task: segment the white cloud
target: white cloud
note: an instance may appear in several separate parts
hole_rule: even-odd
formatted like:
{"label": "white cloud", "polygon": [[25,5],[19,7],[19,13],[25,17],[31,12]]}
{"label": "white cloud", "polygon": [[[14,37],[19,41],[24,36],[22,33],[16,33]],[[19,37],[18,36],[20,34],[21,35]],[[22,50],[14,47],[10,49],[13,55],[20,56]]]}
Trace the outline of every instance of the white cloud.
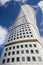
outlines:
{"label": "white cloud", "polygon": [[1,25],[0,28],[0,45],[4,43],[5,41],[6,36],[8,32],[6,28],[3,28]]}
{"label": "white cloud", "polygon": [[38,4],[38,5],[41,9],[43,12],[43,1],[40,1]]}
{"label": "white cloud", "polygon": [[20,2],[24,3],[28,1],[29,0],[15,0],[13,1]]}
{"label": "white cloud", "polygon": [[[0,0],[0,6],[5,6],[3,5],[7,6],[5,4],[8,2],[13,1],[11,0]],[[14,3],[17,2],[25,3],[29,0],[14,0]]]}
{"label": "white cloud", "polygon": [[2,6],[6,4],[8,2],[12,0],[0,0],[0,6]]}

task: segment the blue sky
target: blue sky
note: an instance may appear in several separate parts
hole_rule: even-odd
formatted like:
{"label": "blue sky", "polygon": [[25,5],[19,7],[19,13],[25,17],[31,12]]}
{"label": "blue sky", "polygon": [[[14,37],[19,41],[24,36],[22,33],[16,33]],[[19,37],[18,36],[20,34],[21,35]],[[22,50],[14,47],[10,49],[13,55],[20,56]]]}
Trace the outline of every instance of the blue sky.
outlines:
{"label": "blue sky", "polygon": [[[36,20],[39,31],[41,38],[42,36],[42,42],[43,40],[43,13],[42,15],[43,11],[43,6],[42,2],[43,2],[42,0],[0,0],[0,57],[3,49],[6,36],[8,33],[9,27],[12,25],[16,18],[20,10],[20,6],[24,4],[26,4],[30,5],[35,9],[36,13]],[[40,2],[41,2],[41,3],[40,4]]]}

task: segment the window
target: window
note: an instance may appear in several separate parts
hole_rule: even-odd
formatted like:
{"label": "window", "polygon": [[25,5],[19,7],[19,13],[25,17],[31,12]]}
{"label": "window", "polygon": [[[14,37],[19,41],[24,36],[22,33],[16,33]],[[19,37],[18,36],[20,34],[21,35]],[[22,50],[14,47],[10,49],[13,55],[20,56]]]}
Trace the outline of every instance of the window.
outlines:
{"label": "window", "polygon": [[26,53],[29,53],[29,50],[26,50]]}
{"label": "window", "polygon": [[21,45],[21,48],[23,48],[23,45]]}
{"label": "window", "polygon": [[14,52],[13,50],[12,55],[15,55],[15,51]]}
{"label": "window", "polygon": [[30,61],[30,57],[27,57],[27,61]]}
{"label": "window", "polygon": [[28,32],[25,33],[28,34]]}
{"label": "window", "polygon": [[11,52],[8,52],[8,56],[9,56]]}
{"label": "window", "polygon": [[5,59],[4,58],[2,63],[4,64],[5,63]]}
{"label": "window", "polygon": [[30,32],[30,29],[29,30]]}
{"label": "window", "polygon": [[17,48],[19,48],[19,45],[17,45]]}
{"label": "window", "polygon": [[23,36],[24,38],[26,37],[24,36]]}
{"label": "window", "polygon": [[11,41],[13,40],[12,38]]}
{"label": "window", "polygon": [[19,34],[16,35],[19,36]]}
{"label": "window", "polygon": [[36,61],[36,58],[34,57],[32,57],[33,61]]}
{"label": "window", "polygon": [[21,29],[20,32],[22,32]]}
{"label": "window", "polygon": [[27,29],[26,30],[27,32]]}
{"label": "window", "polygon": [[7,48],[4,50],[7,51],[9,49]]}
{"label": "window", "polygon": [[25,46],[26,47],[28,47],[27,43]]}
{"label": "window", "polygon": [[13,46],[13,49],[15,49],[15,46]]}
{"label": "window", "polygon": [[21,54],[24,54],[24,50],[21,50]]}
{"label": "window", "polygon": [[9,39],[8,42],[10,41]]}
{"label": "window", "polygon": [[16,39],[15,37],[14,40]]}
{"label": "window", "polygon": [[41,57],[38,57],[38,61],[42,61]]}
{"label": "window", "polygon": [[18,57],[16,59],[18,63],[20,60],[20,58]]}
{"label": "window", "polygon": [[31,34],[33,32],[28,32]]}
{"label": "window", "polygon": [[22,38],[22,36],[19,37]]}
{"label": "window", "polygon": [[23,30],[22,30],[23,32],[25,31]]}
{"label": "window", "polygon": [[12,62],[16,61],[15,60],[15,58],[12,58]]}
{"label": "window", "polygon": [[29,37],[29,35],[26,36]]}
{"label": "window", "polygon": [[24,32],[23,34],[25,34]]}
{"label": "window", "polygon": [[25,57],[22,57],[22,61],[25,61]]}
{"label": "window", "polygon": [[10,62],[10,58],[8,58],[7,61],[8,64]]}
{"label": "window", "polygon": [[39,51],[37,50],[35,50],[38,55]]}
{"label": "window", "polygon": [[17,54],[19,54],[19,51],[17,51]]}
{"label": "window", "polygon": [[19,34],[22,35],[22,33]]}
{"label": "window", "polygon": [[12,36],[11,36],[12,38],[14,37]]}
{"label": "window", "polygon": [[33,47],[31,46],[33,45],[29,44],[30,47]]}
{"label": "window", "polygon": [[9,50],[11,50],[11,47],[9,47]]}
{"label": "window", "polygon": [[33,35],[29,35],[32,37],[33,37]]}
{"label": "window", "polygon": [[33,55],[34,51],[32,50],[30,50]]}
{"label": "window", "polygon": [[10,37],[9,38],[10,40]]}
{"label": "window", "polygon": [[28,28],[30,28],[29,25]]}
{"label": "window", "polygon": [[6,53],[3,55],[6,56],[8,54]]}
{"label": "window", "polygon": [[37,47],[35,43],[34,46],[35,47]]}

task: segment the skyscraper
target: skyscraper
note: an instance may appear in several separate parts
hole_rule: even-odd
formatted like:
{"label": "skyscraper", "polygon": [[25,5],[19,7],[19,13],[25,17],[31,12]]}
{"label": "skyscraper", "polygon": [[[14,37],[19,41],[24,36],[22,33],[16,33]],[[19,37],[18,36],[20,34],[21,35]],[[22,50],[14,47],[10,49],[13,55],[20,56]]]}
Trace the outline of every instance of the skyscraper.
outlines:
{"label": "skyscraper", "polygon": [[21,6],[20,12],[19,12],[17,17],[14,23],[11,27],[9,32],[7,40],[2,54],[1,61],[1,65],[43,65],[43,55],[41,42],[38,30],[36,22],[35,12],[31,6],[27,5],[22,5],[24,6]]}

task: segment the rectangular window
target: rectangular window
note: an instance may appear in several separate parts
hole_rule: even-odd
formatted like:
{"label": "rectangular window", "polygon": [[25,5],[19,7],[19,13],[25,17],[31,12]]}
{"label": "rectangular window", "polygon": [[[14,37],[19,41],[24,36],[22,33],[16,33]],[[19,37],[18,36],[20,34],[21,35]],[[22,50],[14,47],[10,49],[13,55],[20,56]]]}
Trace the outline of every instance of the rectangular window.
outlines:
{"label": "rectangular window", "polygon": [[29,44],[30,47],[33,47],[31,46],[33,45]]}
{"label": "rectangular window", "polygon": [[16,61],[15,60],[15,58],[12,58],[12,62]]}
{"label": "rectangular window", "polygon": [[8,58],[7,61],[8,64],[10,62],[10,58]]}
{"label": "rectangular window", "polygon": [[9,56],[11,52],[8,52],[8,56]]}
{"label": "rectangular window", "polygon": [[36,58],[34,57],[32,57],[33,61],[36,61]]}
{"label": "rectangular window", "polygon": [[9,49],[7,48],[4,50],[7,51]]}
{"label": "rectangular window", "polygon": [[21,50],[21,54],[24,54],[24,50]]}
{"label": "rectangular window", "polygon": [[19,51],[17,51],[17,54],[19,54]]}
{"label": "rectangular window", "polygon": [[6,56],[8,54],[6,53],[3,55]]}
{"label": "rectangular window", "polygon": [[41,57],[38,57],[38,61],[42,61]]}
{"label": "rectangular window", "polygon": [[20,60],[20,58],[18,57],[16,59],[18,63]]}
{"label": "rectangular window", "polygon": [[13,46],[13,49],[15,49],[15,46]]}
{"label": "rectangular window", "polygon": [[19,48],[19,45],[17,45],[17,48]]}
{"label": "rectangular window", "polygon": [[37,47],[35,43],[34,46],[35,47]]}
{"label": "rectangular window", "polygon": [[32,50],[30,50],[33,55],[34,53],[34,51]]}
{"label": "rectangular window", "polygon": [[27,61],[30,61],[30,57],[27,57]]}
{"label": "rectangular window", "polygon": [[35,50],[38,55],[39,51],[37,50]]}
{"label": "rectangular window", "polygon": [[9,47],[9,50],[11,50],[11,47]]}
{"label": "rectangular window", "polygon": [[23,45],[21,45],[21,48],[23,48]]}
{"label": "rectangular window", "polygon": [[29,53],[29,50],[26,50],[26,53]]}
{"label": "rectangular window", "polygon": [[22,38],[22,36],[19,37]]}
{"label": "rectangular window", "polygon": [[22,57],[22,61],[25,61],[25,57]]}
{"label": "rectangular window", "polygon": [[14,52],[13,50],[12,55],[15,55],[15,51]]}
{"label": "rectangular window", "polygon": [[25,46],[26,47],[28,47],[27,43]]}
{"label": "rectangular window", "polygon": [[4,58],[2,63],[4,64],[5,63],[5,59]]}

